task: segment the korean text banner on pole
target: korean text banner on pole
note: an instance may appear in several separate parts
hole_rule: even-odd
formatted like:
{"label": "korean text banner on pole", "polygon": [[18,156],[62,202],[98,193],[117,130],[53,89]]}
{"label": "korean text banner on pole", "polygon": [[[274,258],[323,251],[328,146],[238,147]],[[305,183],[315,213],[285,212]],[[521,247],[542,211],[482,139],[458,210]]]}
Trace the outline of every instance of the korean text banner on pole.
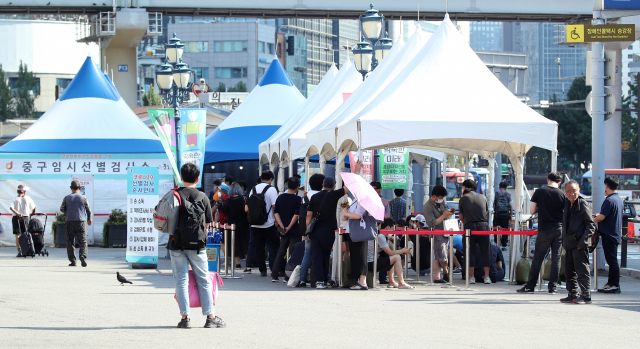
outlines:
{"label": "korean text banner on pole", "polygon": [[159,200],[159,183],[158,185],[159,172],[158,168],[152,167],[129,167],[127,171],[127,239],[126,262],[133,263],[157,264],[158,258],[158,232],[154,229],[153,222],[153,211]]}
{"label": "korean text banner on pole", "polygon": [[[70,180],[77,180],[81,183],[80,193],[86,197],[89,205],[95,214],[96,213],[95,209],[94,200],[94,175],[72,175]],[[92,226],[87,226],[87,242],[90,246],[94,244],[94,230],[95,224],[90,225]],[[93,217],[90,218],[93,219]]]}
{"label": "korean text banner on pole", "polygon": [[177,169],[176,157],[175,118],[175,113],[174,109],[168,108],[163,109],[148,109],[149,116],[152,121],[158,135],[165,151],[170,161],[174,175],[177,181],[180,182],[180,177],[178,167]]}
{"label": "korean text banner on pole", "polygon": [[[181,109],[181,125],[180,154],[181,164],[189,163],[193,163],[199,166],[201,178],[203,173],[205,148],[206,126],[206,109]],[[197,184],[198,189],[201,186],[202,178]]]}
{"label": "korean text banner on pole", "polygon": [[366,181],[370,183],[373,179],[373,161],[372,150],[364,150],[360,153],[362,153],[362,159],[358,158],[358,152],[349,152],[349,158],[351,170],[354,174],[356,167],[356,161],[358,160],[362,161],[362,178]]}
{"label": "korean text banner on pole", "polygon": [[409,155],[408,148],[398,147],[393,147],[391,148],[385,148],[380,151],[381,153],[379,164],[380,174],[382,189],[407,189],[408,177],[408,163]]}

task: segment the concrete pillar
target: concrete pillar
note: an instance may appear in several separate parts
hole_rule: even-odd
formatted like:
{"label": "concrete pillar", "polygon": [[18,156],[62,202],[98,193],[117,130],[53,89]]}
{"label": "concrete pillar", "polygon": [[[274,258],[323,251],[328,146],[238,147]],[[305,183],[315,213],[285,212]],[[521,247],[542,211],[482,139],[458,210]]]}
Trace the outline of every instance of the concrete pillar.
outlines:
{"label": "concrete pillar", "polygon": [[107,63],[101,68],[106,69],[109,76],[113,76],[113,82],[116,88],[123,99],[131,108],[138,106],[137,85],[137,54],[136,49],[146,33],[149,26],[149,18],[145,9],[129,8],[124,8],[117,12],[115,24],[115,35],[110,37],[106,37],[100,41],[101,57],[101,64]]}
{"label": "concrete pillar", "polygon": [[[621,111],[616,111],[610,119],[605,122],[605,169],[614,169],[621,168],[621,137],[622,115]],[[621,109],[622,101],[622,50],[618,47],[610,51],[607,46],[607,51],[615,54],[615,65],[616,69],[615,78],[615,82],[613,86],[608,86],[613,92],[616,102],[616,107]]]}

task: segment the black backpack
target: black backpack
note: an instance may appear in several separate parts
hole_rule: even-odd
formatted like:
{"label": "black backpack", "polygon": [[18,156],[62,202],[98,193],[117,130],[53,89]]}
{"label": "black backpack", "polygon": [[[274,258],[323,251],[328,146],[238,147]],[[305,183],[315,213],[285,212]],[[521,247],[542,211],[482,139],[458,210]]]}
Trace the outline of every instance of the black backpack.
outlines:
{"label": "black backpack", "polygon": [[506,193],[504,194],[497,193],[496,206],[496,216],[503,219],[506,218],[510,218],[510,209],[509,202],[506,196]]}
{"label": "black backpack", "polygon": [[28,228],[28,232],[32,234],[33,235],[42,235],[44,232],[44,227],[42,223],[39,219],[33,218],[32,217],[29,221]]}
{"label": "black backpack", "polygon": [[262,225],[268,221],[268,217],[271,209],[271,206],[267,212],[265,194],[271,187],[270,185],[266,185],[260,194],[257,194],[255,187],[252,189],[250,197],[247,201],[248,211],[249,225]]}
{"label": "black backpack", "polygon": [[307,225],[306,220],[307,216],[308,208],[310,201],[306,195],[305,195],[299,211],[298,223],[299,227],[299,231],[303,233],[307,231]]}
{"label": "black backpack", "polygon": [[195,200],[189,200],[183,196],[179,191],[183,203],[180,207],[178,220],[175,231],[173,235],[173,240],[176,246],[183,250],[201,250],[205,248],[206,244],[207,234],[205,218],[206,210],[205,200],[209,199],[200,191]]}

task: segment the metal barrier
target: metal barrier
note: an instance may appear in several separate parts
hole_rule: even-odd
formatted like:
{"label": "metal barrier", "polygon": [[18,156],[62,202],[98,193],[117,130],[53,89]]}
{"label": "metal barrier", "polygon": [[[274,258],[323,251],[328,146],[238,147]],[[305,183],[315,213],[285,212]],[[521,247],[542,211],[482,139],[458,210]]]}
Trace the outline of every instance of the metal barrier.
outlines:
{"label": "metal barrier", "polygon": [[[239,279],[243,277],[239,276],[235,276],[235,258],[234,254],[235,248],[235,224],[226,224],[214,223],[214,226],[218,229],[223,229],[224,238],[225,246],[224,250],[225,258],[225,262],[224,279]],[[229,242],[227,231],[231,230],[231,251],[230,255],[228,254]],[[232,264],[231,269],[231,275],[229,275],[229,263]],[[228,261],[229,256],[231,260],[230,263]]]}

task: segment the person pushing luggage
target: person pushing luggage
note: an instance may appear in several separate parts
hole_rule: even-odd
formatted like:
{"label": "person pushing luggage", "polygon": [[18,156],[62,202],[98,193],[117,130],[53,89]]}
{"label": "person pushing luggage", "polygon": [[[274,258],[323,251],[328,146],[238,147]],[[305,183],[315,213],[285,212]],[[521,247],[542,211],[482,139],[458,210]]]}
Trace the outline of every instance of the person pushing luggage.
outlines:
{"label": "person pushing luggage", "polygon": [[13,214],[12,220],[13,232],[16,242],[16,246],[18,250],[17,258],[22,256],[19,240],[19,237],[22,233],[27,231],[27,227],[29,215],[36,213],[36,206],[32,199],[25,194],[30,189],[22,184],[17,186],[17,192],[18,196],[14,199],[10,207]]}

